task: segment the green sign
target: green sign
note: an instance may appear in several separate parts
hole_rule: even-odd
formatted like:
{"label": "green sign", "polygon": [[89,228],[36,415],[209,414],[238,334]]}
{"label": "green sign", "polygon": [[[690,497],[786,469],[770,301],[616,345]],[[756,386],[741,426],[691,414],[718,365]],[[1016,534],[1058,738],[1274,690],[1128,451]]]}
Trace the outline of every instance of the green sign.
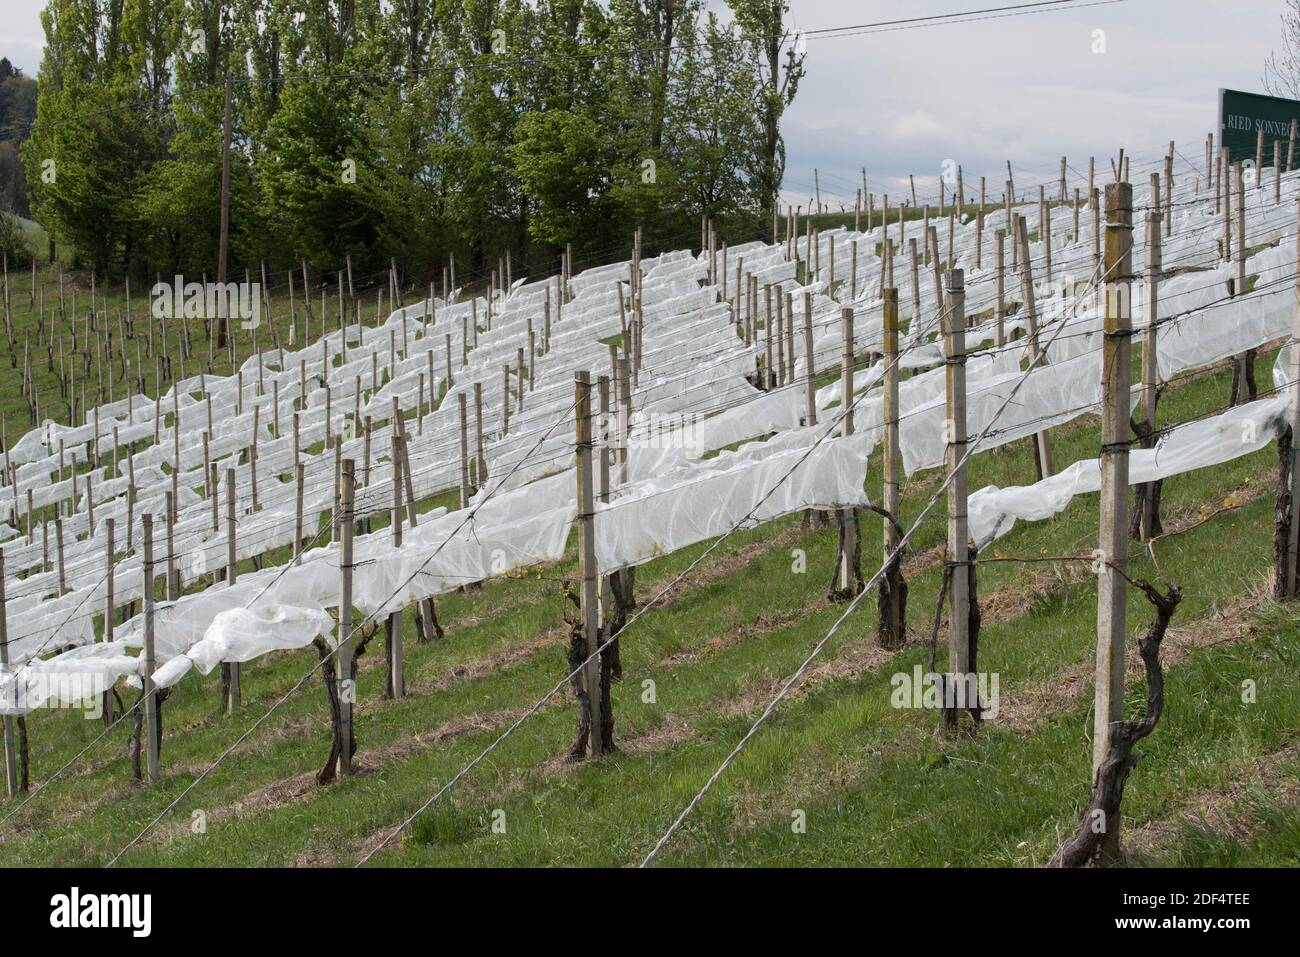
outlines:
{"label": "green sign", "polygon": [[1232,162],[1248,160],[1253,163],[1256,157],[1258,132],[1262,130],[1264,135],[1263,166],[1271,166],[1273,159],[1273,141],[1282,140],[1283,160],[1285,164],[1293,123],[1300,124],[1300,101],[1220,88],[1219,95],[1219,145],[1229,149]]}

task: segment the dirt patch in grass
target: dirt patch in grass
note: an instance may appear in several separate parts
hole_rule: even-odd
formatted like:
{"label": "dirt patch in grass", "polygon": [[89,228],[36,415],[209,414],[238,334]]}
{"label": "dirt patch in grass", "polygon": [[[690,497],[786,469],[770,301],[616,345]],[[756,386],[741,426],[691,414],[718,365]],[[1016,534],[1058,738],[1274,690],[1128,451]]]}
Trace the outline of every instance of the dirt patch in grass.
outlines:
{"label": "dirt patch in grass", "polygon": [[[140,785],[133,781],[125,780],[109,784],[100,792],[95,801],[87,802],[72,795],[62,795],[57,805],[46,807],[47,818],[27,818],[26,808],[13,816],[0,830],[0,842],[38,832],[48,827],[61,826],[72,823],[88,815],[104,804],[112,803],[125,798],[134,792]],[[34,798],[31,806],[35,806],[45,795]],[[9,808],[0,804],[0,811],[8,813]],[[40,782],[35,781],[32,788],[33,792]]]}
{"label": "dirt patch in grass", "polygon": [[428,694],[447,690],[453,686],[477,680],[495,672],[519,665],[546,648],[560,645],[567,640],[567,631],[557,628],[529,640],[523,644],[510,646],[492,654],[458,663],[441,672],[430,677],[407,683],[407,696]]}
{"label": "dirt patch in grass", "polygon": [[1184,826],[1191,825],[1228,837],[1242,845],[1248,842],[1263,828],[1263,823],[1250,808],[1248,802],[1253,793],[1263,793],[1284,802],[1300,800],[1300,779],[1291,766],[1300,758],[1300,741],[1293,740],[1281,749],[1259,757],[1237,771],[1225,785],[1197,792],[1188,798],[1174,815],[1124,829],[1124,850],[1130,856],[1149,856],[1167,848]]}
{"label": "dirt patch in grass", "polygon": [[[1076,663],[1064,669],[1048,681],[1039,683],[1023,692],[1002,695],[996,723],[1025,734],[1035,730],[1050,716],[1064,712],[1078,705],[1093,690],[1094,664],[1090,661]],[[1235,597],[1211,616],[1188,624],[1169,627],[1161,649],[1161,663],[1166,670],[1184,659],[1195,649],[1242,640],[1251,634],[1255,626],[1254,611],[1270,601],[1265,585],[1259,585],[1246,593]],[[1127,644],[1126,671],[1130,681],[1139,679],[1144,673],[1144,666],[1138,653],[1136,640]]]}
{"label": "dirt patch in grass", "polygon": [[[770,551],[782,549],[797,543],[815,533],[815,529],[796,522],[785,527],[772,537],[744,544],[733,551],[715,558],[707,564],[697,568],[686,578],[672,585],[656,604],[656,608],[674,601],[691,592],[705,588],[718,581],[735,573]],[[643,584],[638,581],[638,599],[648,601],[656,596],[664,587],[664,581]]]}
{"label": "dirt patch in grass", "polygon": [[[353,760],[353,772],[356,776],[374,774],[392,765],[409,759],[418,754],[463,736],[493,729],[519,717],[524,709],[504,709],[496,711],[475,713],[451,719],[426,732],[404,737],[384,747],[360,750]],[[308,802],[334,785],[321,786],[316,783],[317,768],[271,782],[248,793],[226,806],[208,810],[208,825],[245,819],[298,802]],[[145,844],[168,844],[189,831],[189,821],[180,820],[147,836]]]}

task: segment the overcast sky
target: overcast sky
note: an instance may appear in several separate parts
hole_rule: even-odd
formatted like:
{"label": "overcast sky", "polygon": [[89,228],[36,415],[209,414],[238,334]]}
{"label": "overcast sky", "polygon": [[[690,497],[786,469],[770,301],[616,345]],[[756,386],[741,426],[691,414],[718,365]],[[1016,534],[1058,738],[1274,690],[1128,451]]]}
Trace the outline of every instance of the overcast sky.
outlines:
{"label": "overcast sky", "polygon": [[[1089,154],[1105,169],[1121,146],[1140,160],[1162,154],[1170,138],[1189,161],[1202,163],[1204,136],[1215,128],[1219,87],[1260,91],[1264,60],[1278,41],[1284,0],[1127,0],[1079,9],[836,38],[808,37],[807,73],[783,127],[788,152],[786,196],[799,203],[812,194],[814,167],[820,171],[824,201],[837,194],[850,203],[865,166],[870,190],[900,195],[909,172],[932,184],[946,158],[962,164],[968,186],[988,174],[990,193],[1000,193],[1008,158],[1019,171],[1017,186],[1034,176],[1053,177],[1063,154],[1075,170],[1085,170]],[[1014,4],[1021,0],[791,0],[792,24],[806,31]],[[35,76],[43,42],[39,13],[45,0],[1,0],[0,53]],[[1105,53],[1093,53],[1096,30],[1104,31]],[[709,0],[714,9],[725,8],[724,0]]]}
{"label": "overcast sky", "polygon": [[[1139,158],[1163,154],[1171,138],[1187,159],[1203,165],[1205,135],[1215,129],[1219,87],[1262,91],[1263,64],[1280,36],[1283,0],[1129,0],[1074,10],[838,38],[809,37],[807,74],[783,127],[788,152],[786,196],[811,194],[814,166],[822,171],[822,189],[851,197],[865,165],[871,190],[898,192],[909,171],[933,181],[946,158],[962,164],[968,188],[986,173],[990,193],[1000,194],[1007,160],[1027,173],[1053,178],[1064,154],[1073,168],[1084,171],[1090,154],[1103,169],[1122,146]],[[1008,5],[1017,0],[794,0],[791,12],[804,30]],[[1095,30],[1105,30],[1105,54],[1092,53]]]}

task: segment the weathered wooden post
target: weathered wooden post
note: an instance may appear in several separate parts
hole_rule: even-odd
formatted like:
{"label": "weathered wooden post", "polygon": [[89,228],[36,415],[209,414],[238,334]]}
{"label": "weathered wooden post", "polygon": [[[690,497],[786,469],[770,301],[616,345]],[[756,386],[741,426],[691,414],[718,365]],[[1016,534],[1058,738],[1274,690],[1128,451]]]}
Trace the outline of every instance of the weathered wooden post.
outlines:
{"label": "weathered wooden post", "polygon": [[[966,337],[964,311],[964,276],[962,270],[952,270],[948,277],[949,308],[942,314],[946,367],[946,398],[947,424],[946,466],[950,479],[947,491],[948,516],[947,525],[947,559],[950,570],[949,587],[949,672],[945,681],[945,689],[951,687],[955,693],[962,693],[969,687],[970,655],[969,611],[970,607],[969,573],[970,559],[967,509],[968,477],[965,459],[967,448]],[[951,702],[945,697],[945,724],[956,724],[959,698],[954,697]]]}
{"label": "weathered wooden post", "polygon": [[[1287,571],[1281,590],[1284,597],[1293,599],[1298,594],[1297,582],[1300,578],[1296,565],[1300,558],[1300,471],[1297,462],[1297,449],[1300,445],[1300,228],[1296,238],[1296,259],[1297,271],[1294,285],[1293,324],[1288,367],[1292,384],[1289,394],[1288,417],[1291,433],[1291,446],[1288,456],[1290,471],[1290,511],[1287,548]],[[1300,227],[1300,199],[1297,203],[1297,223]],[[1291,136],[1295,136],[1295,122],[1293,121]]]}
{"label": "weathered wooden post", "polygon": [[789,292],[783,293],[785,305],[785,321],[784,326],[786,363],[785,380],[787,384],[793,383],[795,375],[796,356],[795,358],[794,307],[793,294]]}
{"label": "weathered wooden post", "polygon": [[486,461],[484,451],[483,412],[482,382],[474,382],[475,417],[475,488],[482,488],[486,480]]}
{"label": "weathered wooden post", "polygon": [[[856,508],[837,509],[839,532],[837,556],[837,588],[833,590],[832,597],[845,598],[856,594],[861,589],[860,547]],[[842,350],[841,377],[841,409],[840,436],[845,437],[854,433],[854,420],[853,416],[854,396],[853,382],[855,361],[854,348],[854,310],[846,306],[841,312]]]}
{"label": "weathered wooden post", "polygon": [[343,776],[351,773],[353,730],[353,705],[356,699],[355,682],[353,678],[352,602],[355,466],[353,459],[344,459],[342,465],[338,509],[341,515],[340,580],[337,651],[339,682],[339,703],[342,731],[338,762],[338,774]]}
{"label": "weathered wooden post", "polygon": [[995,344],[1000,347],[1005,344],[1005,267],[1004,244],[1005,234],[1003,230],[997,230],[995,236],[995,309],[994,313],[995,327]]}
{"label": "weathered wooden post", "polygon": [[[227,564],[226,580],[228,587],[233,587],[236,582],[235,497],[235,469],[227,468],[225,477],[226,487],[226,518]],[[222,662],[224,700],[223,706],[228,717],[233,715],[240,702],[240,667],[238,662]]]}
{"label": "weathered wooden post", "polygon": [[518,413],[523,413],[526,378],[525,379],[524,351],[523,347],[518,347],[516,351],[516,402]]}
{"label": "weathered wooden post", "polygon": [[510,405],[510,368],[509,363],[502,363],[502,428],[501,435],[503,437],[509,433]]}
{"label": "weathered wooden post", "polygon": [[[1161,266],[1161,220],[1159,214],[1153,211],[1147,215],[1147,252],[1143,302],[1146,322],[1142,343],[1141,386],[1141,433],[1139,437],[1143,448],[1154,448],[1158,392],[1157,344],[1158,340],[1158,289]],[[1136,520],[1134,530],[1139,541],[1148,541],[1161,532],[1159,513],[1159,492],[1162,484],[1158,481],[1142,484],[1135,494]]]}
{"label": "weathered wooden post", "polygon": [[[395,429],[400,438],[400,452],[401,472],[405,490],[406,514],[407,521],[413,528],[417,527],[416,500],[408,451],[406,431],[397,406],[397,400],[394,396],[393,401]],[[444,637],[444,632],[437,620],[435,603],[432,597],[427,597],[419,601],[417,614],[425,642]]]}
{"label": "weathered wooden post", "polygon": [[1229,160],[1229,153],[1226,146],[1221,151],[1221,171],[1223,197],[1222,248],[1222,257],[1225,264],[1232,261],[1232,201],[1231,178],[1233,167]]}
{"label": "weathered wooden post", "polygon": [[461,509],[467,508],[469,500],[469,470],[467,396],[463,390],[457,394],[458,403],[460,464],[459,475],[459,501]]}
{"label": "weathered wooden post", "polygon": [[771,284],[764,284],[763,290],[764,296],[764,371],[762,379],[762,388],[769,390],[775,387],[773,328],[772,288]]}
{"label": "weathered wooden post", "polygon": [[[105,535],[105,559],[106,563],[104,620],[102,641],[106,643],[113,640],[113,630],[116,618],[115,609],[115,559],[114,518],[108,517],[104,521]],[[113,700],[111,688],[105,688],[102,695],[102,711],[105,727],[113,725]]]}
{"label": "weathered wooden post", "polygon": [[[1125,671],[1127,534],[1127,493],[1129,472],[1131,347],[1132,213],[1132,187],[1126,181],[1106,185],[1105,302],[1102,376],[1100,520],[1097,565],[1099,579],[1093,749],[1093,782],[1109,750],[1111,723],[1122,719]],[[1102,847],[1112,854],[1119,852],[1119,820],[1102,822],[1107,834]]]}
{"label": "weathered wooden post", "polygon": [[[403,613],[400,605],[389,614],[386,623],[385,647],[387,666],[386,691],[389,698],[403,697],[405,693],[404,681],[403,624]],[[391,460],[393,467],[393,489],[390,519],[392,546],[396,549],[400,549],[402,542],[403,507],[402,498],[403,485],[400,466],[401,458],[400,436],[394,430],[391,437]]]}
{"label": "weathered wooden post", "polygon": [[813,316],[812,293],[805,291],[803,299],[803,342],[805,361],[804,387],[805,391],[805,425],[809,426],[817,424],[816,393],[815,379],[816,375],[813,345]]}
{"label": "weathered wooden post", "polygon": [[[1028,346],[1031,368],[1045,363],[1046,357],[1039,340],[1036,305],[1026,223],[1022,217],[1017,225],[1020,250],[1021,281]],[[1039,479],[1053,475],[1051,447],[1047,431],[1042,430],[1035,434],[1035,444]]]}
{"label": "weathered wooden post", "polygon": [[785,320],[782,288],[780,284],[776,284],[774,288],[775,312],[775,323],[774,334],[775,338],[774,385],[778,387],[785,385],[786,363],[784,329]]}
{"label": "weathered wooden post", "polygon": [[[3,731],[7,793],[11,798],[19,792],[18,759],[15,731],[16,722],[14,716],[6,714],[3,718]],[[3,551],[0,551],[0,667],[7,671],[10,663],[7,623],[7,600],[5,594],[5,572]],[[13,699],[7,703],[15,709],[19,702],[18,688],[15,684]]]}
{"label": "weathered wooden post", "polygon": [[[1241,163],[1236,165],[1236,209],[1237,241],[1235,249],[1236,276],[1233,286],[1233,296],[1238,297],[1246,295],[1246,256],[1247,252],[1244,177]],[[1257,392],[1254,373],[1255,349],[1249,348],[1235,358],[1231,405],[1255,400]]]}
{"label": "weathered wooden post", "polygon": [[587,371],[576,371],[575,375],[577,496],[579,531],[579,558],[582,581],[581,602],[582,626],[585,639],[585,657],[584,676],[587,699],[590,754],[594,757],[603,754],[605,749],[602,700],[598,592],[598,578],[595,557],[594,501],[592,450],[592,407],[590,375]]}
{"label": "weathered wooden post", "polygon": [[1256,181],[1255,188],[1258,189],[1262,187],[1263,175],[1264,135],[1264,131],[1261,125],[1257,130],[1255,163],[1254,168]]}
{"label": "weathered wooden post", "polygon": [[1092,237],[1093,248],[1092,253],[1094,276],[1097,281],[1093,286],[1100,285],[1100,276],[1102,269],[1101,251],[1100,202],[1100,197],[1098,188],[1091,188],[1089,202],[1093,220]]}
{"label": "weathered wooden post", "polygon": [[909,330],[914,335],[920,328],[921,306],[921,296],[919,274],[919,264],[916,239],[914,237],[908,240],[908,247],[910,259],[910,287],[913,310]]}
{"label": "weathered wooden post", "polygon": [[142,676],[144,700],[144,717],[148,780],[155,783],[159,777],[159,753],[158,696],[153,677],[156,666],[154,623],[154,597],[152,516],[146,513],[142,518],[143,571],[144,591],[144,672]]}
{"label": "weathered wooden post", "polygon": [[[175,535],[172,531],[175,527],[175,493],[169,489],[164,498],[166,505],[166,596],[169,602],[181,597],[181,575],[175,565]],[[130,549],[130,528],[127,524],[127,549]],[[175,471],[171,478],[175,480]]]}
{"label": "weathered wooden post", "polygon": [[907,586],[901,573],[900,532],[900,483],[901,479],[899,439],[898,293],[896,288],[888,288],[883,291],[883,358],[884,364],[883,425],[883,482],[882,505],[884,512],[884,552],[886,570],[878,588],[878,640],[882,648],[898,648],[905,639]]}
{"label": "weathered wooden post", "polygon": [[1276,138],[1273,142],[1274,197],[1274,204],[1280,203],[1281,197],[1280,185],[1281,173],[1281,141]]}

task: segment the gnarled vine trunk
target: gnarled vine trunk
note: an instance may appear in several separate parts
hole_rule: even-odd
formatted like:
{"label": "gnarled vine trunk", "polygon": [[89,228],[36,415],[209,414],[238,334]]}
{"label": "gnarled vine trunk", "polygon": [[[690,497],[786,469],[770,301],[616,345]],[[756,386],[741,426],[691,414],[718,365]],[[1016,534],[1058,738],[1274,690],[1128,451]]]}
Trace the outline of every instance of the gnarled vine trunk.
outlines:
{"label": "gnarled vine trunk", "polygon": [[1095,776],[1091,797],[1073,834],[1062,843],[1049,862],[1050,867],[1080,867],[1098,861],[1108,832],[1118,827],[1124,786],[1129,775],[1142,756],[1132,751],[1139,741],[1153,731],[1163,710],[1163,676],[1159,660],[1160,646],[1171,619],[1181,599],[1181,592],[1177,585],[1172,585],[1164,595],[1145,581],[1137,580],[1132,583],[1144,593],[1157,610],[1157,616],[1139,641],[1139,651],[1144,664],[1148,691],[1146,711],[1141,718],[1111,722],[1109,749]]}

